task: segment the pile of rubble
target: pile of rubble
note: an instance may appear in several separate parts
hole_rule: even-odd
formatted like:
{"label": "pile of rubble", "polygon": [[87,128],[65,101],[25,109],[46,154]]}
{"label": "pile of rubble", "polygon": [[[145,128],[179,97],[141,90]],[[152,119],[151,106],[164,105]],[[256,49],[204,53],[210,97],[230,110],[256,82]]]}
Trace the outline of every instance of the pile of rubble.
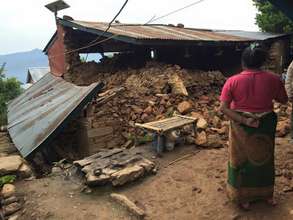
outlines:
{"label": "pile of rubble", "polygon": [[[145,123],[170,117],[175,113],[192,116],[198,119],[197,127],[199,128],[197,137],[193,139],[189,138],[189,142],[202,146],[208,146],[219,147],[227,140],[229,123],[227,118],[217,110],[219,103],[219,97],[221,89],[226,79],[219,71],[205,71],[183,69],[177,65],[166,64],[150,61],[144,67],[123,69],[115,68],[115,63],[107,62],[103,62],[98,64],[94,62],[82,63],[71,69],[71,78],[74,83],[81,85],[87,85],[93,82],[100,81],[105,82],[106,86],[105,90],[112,89],[116,87],[123,87],[124,91],[118,94],[103,105],[98,105],[92,109],[92,114],[88,123],[89,129],[93,129],[95,134],[102,133],[90,141],[101,148],[111,148],[123,145],[126,141],[130,140],[135,136],[140,136],[143,141],[146,134],[142,131],[135,128],[135,123]],[[289,127],[288,115],[291,107],[276,105],[275,109],[279,114],[281,121],[278,125],[278,136],[284,136],[288,133]]]}
{"label": "pile of rubble", "polygon": [[[113,72],[99,72],[98,64],[86,63],[82,64],[80,70],[77,66],[73,75],[77,84],[88,84],[97,81],[104,81],[106,85],[106,89],[111,89],[118,86],[126,89],[103,105],[93,109],[94,113],[90,124],[101,126],[103,123],[105,127],[115,127],[112,132],[111,141],[115,140],[116,145],[121,145],[127,140],[131,139],[133,135],[138,133],[139,136],[144,136],[144,132],[135,130],[135,123],[143,123],[166,118],[172,116],[174,113],[187,114],[200,119],[198,124],[202,131],[216,135],[216,138],[227,135],[226,130],[227,122],[222,122],[224,118],[217,110],[219,103],[219,96],[221,88],[226,79],[220,72],[216,71],[205,72],[203,71],[182,69],[177,65],[171,65],[154,62],[148,62],[145,67],[138,69],[130,69]],[[205,141],[198,141],[202,144]],[[204,136],[205,132],[200,134]]]}

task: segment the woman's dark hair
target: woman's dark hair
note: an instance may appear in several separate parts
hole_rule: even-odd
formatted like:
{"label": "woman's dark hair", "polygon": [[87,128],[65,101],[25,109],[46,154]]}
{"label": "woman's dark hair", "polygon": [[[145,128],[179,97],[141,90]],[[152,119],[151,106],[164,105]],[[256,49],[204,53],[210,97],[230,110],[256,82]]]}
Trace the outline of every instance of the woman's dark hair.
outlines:
{"label": "woman's dark hair", "polygon": [[265,49],[258,46],[254,47],[248,47],[243,51],[242,56],[242,63],[243,67],[248,68],[256,69],[261,67],[264,63],[266,60],[268,54],[266,50]]}

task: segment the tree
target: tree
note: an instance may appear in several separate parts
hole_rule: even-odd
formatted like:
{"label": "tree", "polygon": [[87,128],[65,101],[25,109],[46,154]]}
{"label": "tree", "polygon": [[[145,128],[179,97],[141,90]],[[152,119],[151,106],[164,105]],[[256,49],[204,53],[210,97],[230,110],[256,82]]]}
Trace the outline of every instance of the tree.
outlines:
{"label": "tree", "polygon": [[0,125],[4,125],[6,124],[7,116],[6,118],[7,112],[7,102],[15,98],[19,95],[20,95],[22,91],[21,84],[16,78],[6,78],[4,72],[4,66],[6,65],[2,65],[2,66],[0,69]]}
{"label": "tree", "polygon": [[260,28],[261,30],[265,32],[276,33],[284,33],[293,32],[293,22],[288,18],[279,10],[276,8],[268,1],[253,0],[255,5],[259,12],[256,16],[256,23]]}

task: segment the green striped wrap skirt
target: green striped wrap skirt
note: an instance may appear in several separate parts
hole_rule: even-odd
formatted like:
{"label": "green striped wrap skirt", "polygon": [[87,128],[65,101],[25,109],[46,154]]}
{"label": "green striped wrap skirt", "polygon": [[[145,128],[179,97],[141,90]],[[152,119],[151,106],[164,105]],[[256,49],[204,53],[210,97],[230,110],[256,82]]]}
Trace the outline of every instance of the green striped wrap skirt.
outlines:
{"label": "green striped wrap skirt", "polygon": [[272,198],[274,190],[275,175],[274,160],[275,134],[276,131],[277,117],[273,111],[264,115],[259,118],[260,123],[258,128],[253,128],[231,121],[230,125],[229,140],[229,151],[228,174],[227,189],[228,195],[232,201],[239,202],[248,202],[252,201]]}

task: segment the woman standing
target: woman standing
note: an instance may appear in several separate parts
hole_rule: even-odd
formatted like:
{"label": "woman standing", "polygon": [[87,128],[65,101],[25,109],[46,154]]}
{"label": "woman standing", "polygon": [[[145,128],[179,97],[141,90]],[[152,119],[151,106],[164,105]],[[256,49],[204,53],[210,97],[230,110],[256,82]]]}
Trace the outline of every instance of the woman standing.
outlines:
{"label": "woman standing", "polygon": [[260,48],[247,47],[242,54],[242,65],[244,70],[240,73],[229,78],[222,89],[220,110],[230,119],[229,150],[228,175],[228,181],[227,188],[229,197],[240,205],[243,209],[249,209],[250,202],[261,199],[266,201],[272,205],[276,205],[273,198],[275,174],[274,171],[274,146],[277,117],[273,110],[273,100],[285,104],[288,100],[287,94],[279,76],[262,70],[261,69],[267,57],[267,52]]}

